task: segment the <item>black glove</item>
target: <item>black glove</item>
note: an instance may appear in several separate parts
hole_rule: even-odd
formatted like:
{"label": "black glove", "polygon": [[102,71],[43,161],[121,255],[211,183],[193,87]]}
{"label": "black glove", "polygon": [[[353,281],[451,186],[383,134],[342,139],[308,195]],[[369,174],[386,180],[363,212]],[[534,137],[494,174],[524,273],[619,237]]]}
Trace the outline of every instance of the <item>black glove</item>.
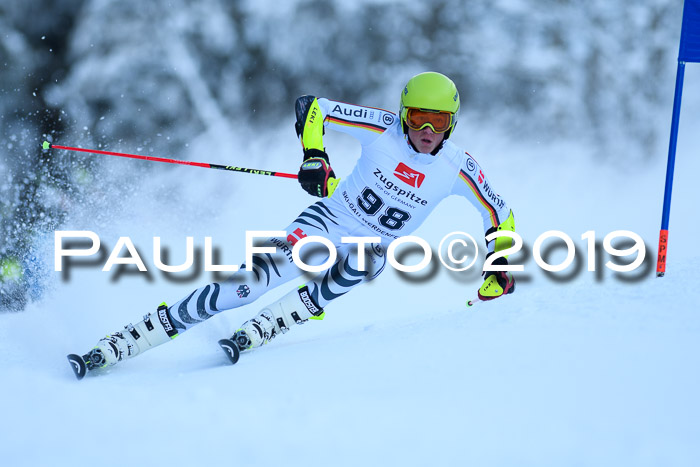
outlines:
{"label": "black glove", "polygon": [[310,194],[322,198],[328,196],[328,180],[336,177],[330,165],[328,155],[323,151],[316,149],[307,149],[304,154],[304,161],[301,166],[298,175],[298,180],[304,190]]}

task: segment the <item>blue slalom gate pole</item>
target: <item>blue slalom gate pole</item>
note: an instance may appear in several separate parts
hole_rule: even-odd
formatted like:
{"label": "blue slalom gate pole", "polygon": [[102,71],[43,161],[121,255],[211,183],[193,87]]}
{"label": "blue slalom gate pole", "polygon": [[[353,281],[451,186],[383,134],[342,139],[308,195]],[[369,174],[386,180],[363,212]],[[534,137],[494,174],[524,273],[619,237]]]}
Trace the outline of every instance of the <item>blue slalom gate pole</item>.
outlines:
{"label": "blue slalom gate pole", "polygon": [[657,277],[663,277],[665,273],[668,248],[668,235],[671,199],[678,131],[685,66],[686,62],[700,62],[700,0],[685,0],[683,10],[680,41],[673,110],[667,167],[663,208],[657,262]]}
{"label": "blue slalom gate pole", "polygon": [[685,62],[679,60],[677,70],[673,109],[666,177],[664,198],[661,227],[659,238],[659,242],[657,262],[657,277],[663,277],[665,273],[667,252],[669,222],[673,180],[677,142],[677,137],[679,124],[685,66]]}

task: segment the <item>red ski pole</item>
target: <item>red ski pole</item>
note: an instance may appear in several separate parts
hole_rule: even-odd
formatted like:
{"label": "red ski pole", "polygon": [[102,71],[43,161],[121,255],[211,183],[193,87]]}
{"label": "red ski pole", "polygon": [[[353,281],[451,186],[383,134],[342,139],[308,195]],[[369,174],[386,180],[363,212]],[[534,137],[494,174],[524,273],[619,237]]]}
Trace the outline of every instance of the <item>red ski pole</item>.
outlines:
{"label": "red ski pole", "polygon": [[158,162],[187,165],[192,166],[253,174],[272,176],[296,179],[299,177],[295,174],[255,169],[233,166],[227,166],[216,164],[187,161],[157,157],[132,154],[115,152],[64,146],[57,145],[44,141],[42,147],[44,150],[53,149],[57,149],[113,156],[130,158]]}

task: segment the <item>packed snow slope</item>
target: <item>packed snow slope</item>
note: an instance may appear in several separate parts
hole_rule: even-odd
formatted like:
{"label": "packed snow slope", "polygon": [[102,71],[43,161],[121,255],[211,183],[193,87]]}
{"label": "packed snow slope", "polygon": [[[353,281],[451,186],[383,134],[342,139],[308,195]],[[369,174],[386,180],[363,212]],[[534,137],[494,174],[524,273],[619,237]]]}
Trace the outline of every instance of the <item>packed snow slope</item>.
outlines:
{"label": "packed snow slope", "polygon": [[[698,136],[682,124],[672,215],[668,272],[664,279],[653,278],[666,160],[598,162],[587,147],[516,142],[463,120],[454,138],[479,161],[516,214],[516,226],[528,249],[516,257],[525,265],[513,295],[467,309],[464,301],[474,297],[480,282],[478,267],[458,275],[438,264],[425,273],[401,274],[389,268],[374,282],[355,289],[329,306],[324,321],[306,323],[230,366],[216,342],[296,283],[279,288],[248,307],[220,314],[170,342],[101,374],[76,382],[65,355],[89,350],[100,337],[140,318],[163,301],[173,302],[213,279],[209,272],[176,281],[153,268],[152,236],[159,236],[171,252],[170,264],[184,261],[185,236],[192,236],[200,249],[207,235],[221,251],[220,264],[241,263],[245,230],[281,230],[312,200],[291,180],[167,166],[118,199],[110,200],[108,176],[101,179],[111,210],[77,212],[63,230],[94,230],[110,252],[120,236],[129,236],[142,254],[150,274],[101,272],[104,261],[70,269],[69,279],[57,273],[45,300],[20,313],[0,315],[0,416],[0,457],[4,466],[258,465],[319,466],[395,465],[554,466],[694,466],[700,458],[700,352],[697,275],[700,259],[696,248]],[[244,142],[242,151],[216,149],[232,145],[193,144],[191,159],[295,172],[300,152],[290,127],[251,143],[242,129],[230,138]],[[637,232],[645,241],[649,257],[635,273],[616,274],[603,266],[610,258],[599,246],[596,272],[587,271],[587,244],[580,235],[592,229],[600,243],[606,234],[619,229]],[[453,197],[442,203],[417,233],[436,247],[443,236],[458,229],[481,239],[481,218],[466,201]],[[560,273],[545,275],[531,258],[534,239],[550,229],[568,234],[577,246],[575,264]],[[337,175],[349,173],[359,149],[352,139],[329,134],[327,144]],[[139,161],[108,160],[107,171],[139,170]],[[53,238],[48,238],[46,268],[53,268]],[[564,259],[561,247],[548,258],[553,265]],[[419,261],[412,253],[405,263]]]}

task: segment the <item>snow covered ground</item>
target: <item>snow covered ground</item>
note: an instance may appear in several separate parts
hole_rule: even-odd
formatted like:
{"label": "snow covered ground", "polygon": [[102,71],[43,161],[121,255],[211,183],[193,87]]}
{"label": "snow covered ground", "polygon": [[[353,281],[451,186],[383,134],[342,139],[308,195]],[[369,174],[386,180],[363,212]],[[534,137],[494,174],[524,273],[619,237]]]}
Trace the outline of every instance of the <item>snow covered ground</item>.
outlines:
{"label": "snow covered ground", "polygon": [[[167,279],[153,267],[149,281],[143,274],[114,275],[100,271],[101,265],[72,269],[69,282],[57,274],[47,299],[21,313],[0,315],[0,414],[0,458],[5,466],[54,465],[302,465],[649,466],[695,466],[700,460],[700,322],[696,273],[700,267],[695,231],[699,228],[695,174],[699,173],[698,138],[687,117],[682,123],[672,212],[668,274],[664,279],[653,278],[665,171],[665,156],[644,165],[598,163],[586,149],[573,145],[528,145],[462,121],[455,137],[480,163],[516,213],[516,227],[530,249],[536,237],[548,230],[562,230],[576,242],[579,270],[546,276],[526,254],[515,295],[467,309],[463,303],[474,297],[480,281],[477,271],[456,275],[439,266],[431,273],[405,277],[390,268],[378,279],[329,305],[325,321],[304,324],[230,366],[215,342],[288,289],[274,291],[253,305],[214,317],[173,341],[100,375],[77,382],[64,355],[88,350],[101,336],[137,320],[164,300],[172,303],[212,278],[208,272],[182,283]],[[158,234],[172,251],[172,263],[184,261],[184,237],[191,234],[200,248],[205,236],[212,236],[225,264],[240,263],[245,230],[283,229],[311,200],[293,181],[163,165],[162,175],[114,202],[115,211],[98,224],[92,211],[79,213],[64,228],[95,230],[110,249],[119,236],[130,236],[151,267],[151,238]],[[244,151],[221,151],[220,145],[194,145],[190,159],[295,172],[300,152],[290,126],[254,142],[242,128],[231,140],[243,141]],[[608,233],[623,228],[643,236],[650,254],[640,274],[624,274],[623,280],[608,269],[587,272],[583,233],[593,229],[599,242]],[[481,218],[463,199],[449,198],[416,233],[436,245],[445,234],[459,229],[481,238]],[[328,147],[338,176],[348,172],[359,149],[351,139],[329,134]],[[110,170],[133,170],[135,161],[109,160]],[[52,266],[53,239],[47,239],[48,267]],[[600,250],[599,265],[610,259]],[[558,249],[550,261],[564,259]]]}

